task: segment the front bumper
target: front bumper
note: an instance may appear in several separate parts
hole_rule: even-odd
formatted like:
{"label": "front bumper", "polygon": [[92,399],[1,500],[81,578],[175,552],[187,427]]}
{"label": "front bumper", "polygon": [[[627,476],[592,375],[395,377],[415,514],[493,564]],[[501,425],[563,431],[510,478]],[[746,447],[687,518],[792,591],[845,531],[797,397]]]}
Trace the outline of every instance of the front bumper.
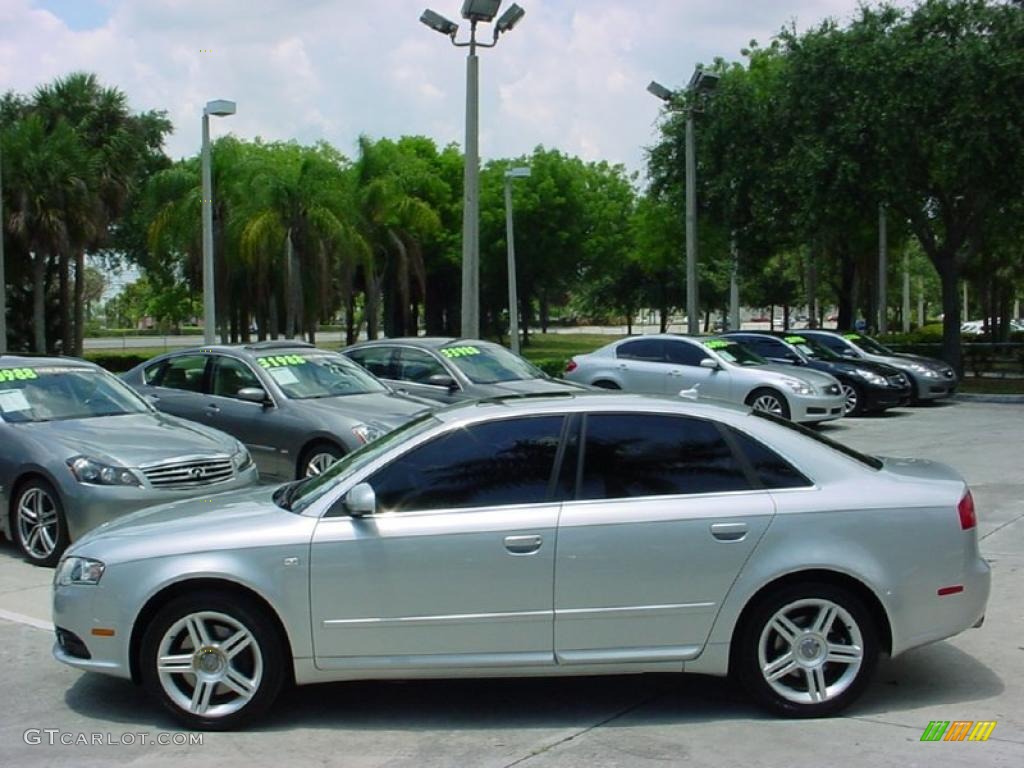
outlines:
{"label": "front bumper", "polygon": [[944,377],[940,378],[927,377],[917,373],[906,372],[908,376],[912,378],[913,393],[917,400],[934,400],[951,396],[955,393],[958,382],[955,377],[951,378]]}
{"label": "front bumper", "polygon": [[[102,578],[97,585],[60,586],[55,584],[53,588],[53,622],[57,631],[57,639],[53,647],[53,655],[57,660],[76,668],[130,679],[129,650],[132,618],[126,614],[126,601],[117,599],[117,595],[105,587]],[[93,634],[93,629],[113,630],[113,636]]]}
{"label": "front bumper", "polygon": [[844,399],[842,394],[832,395],[802,395],[791,393],[786,393],[789,403],[791,420],[800,423],[817,423],[842,418],[844,409]]}
{"label": "front bumper", "polygon": [[172,490],[135,486],[105,486],[80,483],[70,478],[61,488],[69,531],[72,541],[76,540],[89,531],[104,523],[147,507],[187,499],[203,497],[250,486],[258,482],[258,474],[254,464],[224,482],[198,488]]}
{"label": "front bumper", "polygon": [[864,409],[870,411],[877,411],[904,405],[910,401],[913,393],[912,386],[908,385],[901,388],[873,386],[868,385],[863,388]]}

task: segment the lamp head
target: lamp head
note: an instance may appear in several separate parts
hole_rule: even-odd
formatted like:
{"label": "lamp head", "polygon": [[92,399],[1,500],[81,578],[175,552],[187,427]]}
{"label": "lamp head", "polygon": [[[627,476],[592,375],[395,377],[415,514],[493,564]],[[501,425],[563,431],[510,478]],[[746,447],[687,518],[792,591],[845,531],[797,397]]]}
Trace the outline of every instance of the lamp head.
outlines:
{"label": "lamp head", "polygon": [[464,0],[461,13],[464,18],[470,21],[476,21],[491,22],[497,14],[501,4],[501,0]]}
{"label": "lamp head", "polygon": [[218,99],[207,102],[204,108],[204,114],[215,116],[227,116],[235,114],[236,110],[236,103],[229,100]]}
{"label": "lamp head", "polygon": [[647,91],[663,101],[668,102],[672,100],[673,94],[670,90],[659,83],[655,81],[651,81],[647,87]]}
{"label": "lamp head", "polygon": [[421,15],[420,20],[423,24],[440,33],[449,36],[454,36],[458,29],[458,25],[441,15],[429,9],[425,9]]}
{"label": "lamp head", "polygon": [[513,3],[498,19],[496,25],[496,32],[500,34],[510,31],[514,28],[525,15],[525,10],[517,4]]}

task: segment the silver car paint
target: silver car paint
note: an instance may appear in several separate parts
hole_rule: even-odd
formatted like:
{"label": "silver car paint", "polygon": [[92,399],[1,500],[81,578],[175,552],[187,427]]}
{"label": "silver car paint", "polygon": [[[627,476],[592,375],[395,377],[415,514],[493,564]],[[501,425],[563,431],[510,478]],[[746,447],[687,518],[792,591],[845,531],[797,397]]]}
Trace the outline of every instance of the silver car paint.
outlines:
{"label": "silver car paint", "polygon": [[[628,392],[675,395],[681,391],[696,389],[698,398],[708,398],[741,405],[755,389],[768,387],[786,398],[792,420],[805,423],[820,422],[841,418],[843,410],[842,394],[825,395],[825,388],[834,385],[840,393],[838,380],[828,374],[808,369],[772,364],[753,366],[735,365],[701,344],[701,340],[669,334],[654,334],[641,337],[631,337],[614,342],[592,353],[573,357],[578,367],[564,375],[568,380],[584,384],[606,381],[614,382],[621,390]],[[616,358],[616,348],[637,338],[658,339],[700,345],[705,355],[719,363],[719,369],[713,370],[697,366]],[[784,383],[787,378],[813,385],[815,395],[800,395]],[[810,408],[821,409],[819,413],[809,413]]]}
{"label": "silver car paint", "polygon": [[[203,578],[223,579],[252,590],[270,604],[288,632],[297,682],[376,678],[616,673],[687,669],[720,675],[728,673],[729,644],[742,610],[762,588],[780,578],[812,569],[856,579],[878,602],[891,629],[893,654],[964,630],[984,614],[990,570],[978,553],[976,529],[961,532],[956,507],[965,485],[949,468],[926,462],[889,461],[881,472],[743,410],[671,399],[601,394],[460,406],[434,414],[441,423],[344,477],[299,516],[276,508],[263,490],[149,510],[102,528],[75,545],[68,554],[101,559],[108,566],[99,587],[57,586],[54,592],[54,623],[88,639],[92,660],[73,659],[55,646],[55,657],[73,666],[130,677],[129,640],[144,604],[166,586]],[[813,479],[813,488],[626,500],[532,505],[447,513],[379,515],[367,518],[325,517],[350,488],[386,462],[439,433],[484,419],[548,413],[626,411],[675,413],[718,420],[767,443]],[[509,553],[506,537],[541,536],[540,558]],[[718,540],[713,525],[747,526],[741,540]],[[938,598],[937,587],[963,583],[963,593]],[[92,626],[115,628],[114,638],[89,637]]]}

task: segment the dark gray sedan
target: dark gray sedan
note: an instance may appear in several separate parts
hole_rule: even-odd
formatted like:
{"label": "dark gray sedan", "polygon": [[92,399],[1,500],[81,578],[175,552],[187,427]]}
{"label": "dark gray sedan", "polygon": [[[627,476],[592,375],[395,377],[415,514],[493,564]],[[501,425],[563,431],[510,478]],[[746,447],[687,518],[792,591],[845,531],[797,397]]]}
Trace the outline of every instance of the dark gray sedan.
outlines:
{"label": "dark gray sedan", "polygon": [[256,483],[257,473],[249,453],[239,441],[219,431],[159,413],[115,377],[96,366],[78,359],[0,356],[0,510],[0,530],[14,541],[29,561],[43,566],[54,565],[70,542],[104,522],[151,505],[238,489]]}
{"label": "dark gray sedan", "polygon": [[480,340],[457,339],[448,337],[409,337],[368,341],[343,349],[343,353],[394,388],[445,403],[451,403],[480,398],[532,393],[573,392],[578,393],[589,388],[577,384],[553,379],[524,359],[497,344]]}
{"label": "dark gray sedan", "polygon": [[286,479],[317,475],[342,456],[436,406],[430,402],[394,392],[345,357],[301,342],[272,341],[240,346],[213,346],[170,353],[148,361],[123,375],[124,380],[162,411],[221,429],[242,441],[252,453],[262,476]]}

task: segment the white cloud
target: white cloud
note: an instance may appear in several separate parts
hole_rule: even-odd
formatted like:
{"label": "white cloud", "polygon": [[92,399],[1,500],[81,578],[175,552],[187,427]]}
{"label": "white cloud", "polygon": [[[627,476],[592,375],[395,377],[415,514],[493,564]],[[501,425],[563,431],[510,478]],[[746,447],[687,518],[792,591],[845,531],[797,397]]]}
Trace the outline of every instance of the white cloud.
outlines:
{"label": "white cloud", "polygon": [[[104,82],[124,89],[135,109],[166,109],[176,128],[166,147],[175,158],[197,151],[201,106],[212,97],[236,99],[239,113],[215,124],[216,135],[229,130],[245,137],[330,141],[346,152],[354,152],[357,135],[429,134],[442,145],[462,141],[466,54],[416,21],[425,4],[455,19],[461,0],[157,0],[78,0],[91,6],[68,24],[29,0],[0,0],[0,83],[23,93],[78,68],[98,73]],[[518,0],[528,15],[494,50],[481,50],[481,151],[484,157],[525,154],[539,143],[591,159],[605,159],[641,169],[644,145],[653,143],[660,104],[643,90],[651,78],[675,87],[685,83],[695,63],[721,56],[734,59],[752,37],[763,42],[794,18],[804,27],[829,15],[847,18],[856,10],[856,0],[790,0],[786,8],[754,0]],[[93,18],[106,21],[91,29],[80,27]]]}

